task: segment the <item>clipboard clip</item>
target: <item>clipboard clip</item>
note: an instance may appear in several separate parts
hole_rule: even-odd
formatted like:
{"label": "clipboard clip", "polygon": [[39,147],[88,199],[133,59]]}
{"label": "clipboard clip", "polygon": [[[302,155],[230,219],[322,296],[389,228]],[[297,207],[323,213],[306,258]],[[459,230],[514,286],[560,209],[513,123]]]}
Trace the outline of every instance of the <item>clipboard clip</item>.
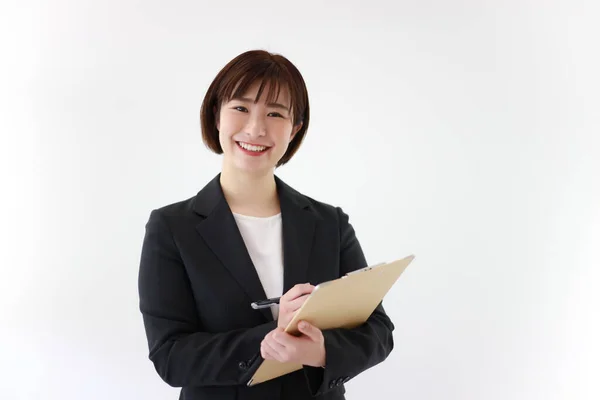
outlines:
{"label": "clipboard clip", "polygon": [[345,275],[345,276],[349,276],[355,274],[367,271],[382,265],[387,264],[384,262],[383,262],[376,264],[372,265],[356,270],[350,272]]}

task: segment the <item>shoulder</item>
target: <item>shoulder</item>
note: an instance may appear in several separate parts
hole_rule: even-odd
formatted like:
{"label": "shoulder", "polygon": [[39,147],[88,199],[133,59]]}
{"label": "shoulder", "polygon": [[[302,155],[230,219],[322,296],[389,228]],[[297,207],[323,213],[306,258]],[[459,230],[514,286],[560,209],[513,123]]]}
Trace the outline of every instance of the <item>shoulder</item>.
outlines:
{"label": "shoulder", "polygon": [[198,195],[193,195],[182,199],[166,203],[156,205],[148,210],[149,214],[146,220],[146,230],[174,237],[186,235],[198,225],[205,218],[198,214],[197,210]]}
{"label": "shoulder", "polygon": [[349,217],[340,205],[315,199],[315,198],[302,193],[295,189],[287,185],[286,188],[289,192],[291,194],[299,200],[298,202],[308,206],[316,217],[327,222],[334,222],[338,225],[342,226],[348,223]]}
{"label": "shoulder", "polygon": [[349,251],[354,255],[350,256],[355,260],[365,260],[354,228],[350,221],[349,215],[343,210],[341,206],[317,200],[309,196],[296,192],[298,196],[301,196],[316,216],[327,226],[334,229],[339,240],[342,251]]}
{"label": "shoulder", "polygon": [[155,206],[149,210],[149,215],[146,220],[145,226],[147,238],[152,236],[165,238],[167,237],[172,238],[175,230],[179,230],[180,227],[185,225],[195,219],[193,210],[194,196],[186,199],[161,205]]}
{"label": "shoulder", "polygon": [[152,213],[157,213],[167,217],[175,217],[188,216],[194,214],[194,208],[196,200],[196,195],[188,198],[165,204],[157,206],[156,208],[152,210]]}
{"label": "shoulder", "polygon": [[338,219],[343,212],[341,206],[334,204],[322,201],[320,201],[308,196],[302,195],[310,205],[311,208],[322,217],[330,218],[334,218]]}
{"label": "shoulder", "polygon": [[165,221],[174,219],[189,218],[194,216],[194,209],[195,197],[191,197],[186,199],[160,205],[157,205],[149,210],[149,223],[162,223]]}

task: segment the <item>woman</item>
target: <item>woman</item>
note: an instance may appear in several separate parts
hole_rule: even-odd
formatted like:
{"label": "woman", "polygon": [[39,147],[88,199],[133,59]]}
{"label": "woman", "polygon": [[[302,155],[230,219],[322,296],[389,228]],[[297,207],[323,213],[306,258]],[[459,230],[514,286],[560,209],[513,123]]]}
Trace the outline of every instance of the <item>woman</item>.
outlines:
{"label": "woman", "polygon": [[[248,51],[231,60],[218,74],[208,89],[201,108],[201,126],[204,143],[215,153],[223,154],[221,172],[193,197],[152,211],[147,223],[140,262],[139,285],[140,304],[149,346],[149,356],[161,378],[171,386],[182,387],[181,399],[344,399],[344,383],[365,370],[383,361],[393,349],[393,325],[380,304],[365,324],[353,329],[334,329],[323,331],[307,323],[298,337],[288,335],[283,329],[318,283],[338,278],[351,271],[367,266],[362,250],[346,214],[339,208],[312,199],[299,193],[275,176],[275,169],[289,161],[299,148],[309,125],[309,102],[304,80],[294,65],[284,57],[263,51]],[[252,387],[246,385],[263,358],[300,364],[304,369]],[[278,308],[256,310],[250,307],[252,302],[282,295]]]}

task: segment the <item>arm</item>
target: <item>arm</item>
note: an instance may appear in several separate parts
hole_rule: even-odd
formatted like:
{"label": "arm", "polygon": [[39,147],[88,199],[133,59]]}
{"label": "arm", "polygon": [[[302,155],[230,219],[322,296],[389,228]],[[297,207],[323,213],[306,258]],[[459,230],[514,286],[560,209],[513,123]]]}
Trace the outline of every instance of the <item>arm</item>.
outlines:
{"label": "arm", "polygon": [[183,263],[169,229],[159,212],[155,210],[151,214],[147,224],[142,249],[138,285],[140,301],[140,309],[143,317],[149,349],[149,357],[159,375],[165,382],[174,387],[193,386],[213,386],[234,385],[245,383],[253,371],[250,366],[256,358],[262,340],[267,333],[276,328],[276,321],[271,322],[248,329],[242,329],[221,333],[211,333],[203,332],[195,304],[194,298]]}
{"label": "arm", "polygon": [[[353,329],[332,329],[323,331],[326,353],[326,359],[325,368],[304,367],[311,392],[314,395],[322,394],[346,382],[366,370],[384,361],[393,349],[393,335],[394,325],[386,314],[381,302],[365,323]],[[368,266],[352,225],[348,223],[349,217],[338,206],[337,210],[340,222],[340,236],[341,240],[340,255],[340,275]]]}

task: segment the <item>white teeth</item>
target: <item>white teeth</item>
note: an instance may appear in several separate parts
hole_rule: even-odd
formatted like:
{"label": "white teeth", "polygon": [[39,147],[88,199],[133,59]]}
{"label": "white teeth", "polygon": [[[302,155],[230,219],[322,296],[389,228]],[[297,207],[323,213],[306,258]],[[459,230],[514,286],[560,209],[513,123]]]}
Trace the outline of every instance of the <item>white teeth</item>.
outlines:
{"label": "white teeth", "polygon": [[264,150],[268,147],[262,146],[257,146],[248,144],[241,142],[237,142],[240,146],[241,147],[247,150],[252,151],[259,152]]}

